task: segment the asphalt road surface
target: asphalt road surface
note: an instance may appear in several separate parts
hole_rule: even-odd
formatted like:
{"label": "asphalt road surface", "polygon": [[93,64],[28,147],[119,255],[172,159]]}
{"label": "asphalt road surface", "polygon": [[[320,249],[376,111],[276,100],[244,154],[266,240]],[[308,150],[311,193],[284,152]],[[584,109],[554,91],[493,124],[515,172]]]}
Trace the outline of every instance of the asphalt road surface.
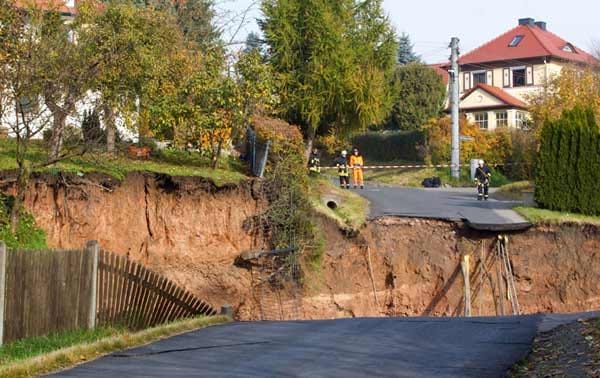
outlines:
{"label": "asphalt road surface", "polygon": [[518,203],[510,201],[501,201],[493,199],[486,201],[478,201],[475,188],[451,188],[423,189],[378,185],[376,186],[368,186],[357,192],[370,200],[370,216],[374,218],[385,216],[398,216],[452,220],[464,220],[472,227],[479,230],[502,231],[521,230],[532,226],[529,222],[511,209]]}
{"label": "asphalt road surface", "polygon": [[527,355],[536,334],[582,317],[599,316],[595,314],[537,315],[499,318],[368,318],[310,321],[272,322],[240,322],[211,327],[184,334],[141,347],[115,353],[54,375],[58,377],[174,377],[376,377],[502,377],[512,365]]}

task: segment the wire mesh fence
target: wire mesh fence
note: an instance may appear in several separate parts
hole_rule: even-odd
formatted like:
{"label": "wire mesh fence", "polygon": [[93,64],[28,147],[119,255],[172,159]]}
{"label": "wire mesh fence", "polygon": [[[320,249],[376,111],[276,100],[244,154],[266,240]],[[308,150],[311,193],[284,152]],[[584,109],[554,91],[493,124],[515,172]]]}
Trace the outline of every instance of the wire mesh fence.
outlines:
{"label": "wire mesh fence", "polygon": [[265,171],[270,145],[270,141],[264,141],[257,137],[256,132],[252,128],[248,127],[247,130],[247,143],[246,150],[251,174],[256,177],[263,177]]}

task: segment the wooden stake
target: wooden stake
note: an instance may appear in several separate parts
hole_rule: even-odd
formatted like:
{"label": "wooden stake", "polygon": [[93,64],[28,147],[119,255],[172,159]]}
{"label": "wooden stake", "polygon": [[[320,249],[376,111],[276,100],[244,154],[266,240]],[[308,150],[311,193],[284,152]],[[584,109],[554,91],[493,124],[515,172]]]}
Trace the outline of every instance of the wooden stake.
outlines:
{"label": "wooden stake", "polygon": [[465,291],[464,297],[465,299],[465,317],[471,317],[471,301],[470,278],[470,255],[464,255],[461,264],[464,279]]}
{"label": "wooden stake", "polygon": [[97,241],[88,241],[86,248],[88,256],[91,260],[92,264],[91,285],[91,290],[89,307],[88,322],[88,329],[94,329],[96,326],[97,304],[97,294],[98,266],[99,250],[99,246]]}
{"label": "wooden stake", "polygon": [[367,246],[368,267],[370,278],[372,285],[375,302],[376,305],[379,310],[378,296],[377,298],[377,295],[376,286],[374,280],[374,275],[373,273],[371,261],[370,246]]}
{"label": "wooden stake", "polygon": [[3,345],[4,335],[4,319],[5,299],[6,277],[6,267],[7,255],[6,244],[2,241],[0,241],[0,346]]}

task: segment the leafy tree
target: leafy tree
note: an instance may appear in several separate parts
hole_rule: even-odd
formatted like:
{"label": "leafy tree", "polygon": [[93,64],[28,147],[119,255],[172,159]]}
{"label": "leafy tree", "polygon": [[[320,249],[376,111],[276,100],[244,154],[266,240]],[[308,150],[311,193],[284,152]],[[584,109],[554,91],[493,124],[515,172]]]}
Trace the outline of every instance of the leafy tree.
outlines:
{"label": "leafy tree", "polygon": [[423,64],[417,63],[413,63],[403,66],[399,66],[396,70],[392,83],[395,99],[392,112],[388,121],[386,127],[390,129],[403,130],[419,130],[430,119],[439,116],[442,110],[446,96],[446,87],[440,75],[433,69]]}
{"label": "leafy tree", "polygon": [[[42,94],[44,103],[53,115],[53,123],[49,157],[49,161],[55,161],[60,158],[67,117],[75,111],[78,103],[84,99],[91,86],[91,81],[97,71],[97,65],[85,43],[76,43],[75,38],[82,33],[85,26],[84,17],[76,17],[72,23],[65,23],[58,11],[41,12],[39,27],[40,32],[37,39],[37,49],[36,54],[40,55],[44,65],[41,75],[36,79],[43,89]],[[83,3],[81,9],[90,9],[89,4]],[[39,10],[31,9],[28,12],[34,12]]]}
{"label": "leafy tree", "polygon": [[584,68],[578,67],[564,67],[559,76],[553,77],[543,90],[528,96],[528,100],[533,121],[533,128],[538,136],[541,134],[542,127],[546,119],[559,119],[564,111],[579,107],[591,108],[598,118],[600,115],[600,71],[594,66]]}
{"label": "leafy tree", "polygon": [[399,38],[398,50],[397,57],[397,61],[399,65],[406,65],[412,63],[420,63],[421,61],[420,56],[416,55],[414,51],[414,46],[410,39],[410,36],[406,33],[402,33]]}
{"label": "leafy tree", "polygon": [[272,69],[270,65],[262,61],[262,57],[258,49],[253,49],[245,53],[242,53],[235,65],[236,81],[241,98],[241,109],[244,119],[248,119],[254,115],[258,114],[263,115],[272,115],[278,111],[279,103],[279,98],[276,93],[277,88],[277,84],[274,79]]}
{"label": "leafy tree", "polygon": [[[61,40],[56,34],[59,27],[56,23],[54,14],[34,8],[25,9],[26,15],[16,8],[12,2],[2,2],[0,6],[0,105],[0,121],[9,128],[15,144],[15,158],[17,165],[15,184],[15,195],[10,207],[10,223],[13,234],[19,228],[25,196],[31,171],[56,162],[71,155],[67,154],[55,154],[55,149],[51,151],[50,157],[45,163],[33,164],[29,157],[32,140],[40,137],[45,128],[54,125],[53,133],[57,132],[56,127],[63,127],[64,123],[57,122],[57,113],[48,112],[43,102],[47,99],[50,84],[59,91],[53,99],[61,99],[61,106],[74,98],[64,95],[77,91],[68,87],[69,67],[59,67],[59,57],[52,56],[52,52],[58,55],[57,42]],[[65,52],[66,55],[78,56],[72,51],[76,49],[67,41],[66,49],[74,49]],[[82,146],[73,146],[78,151],[71,151],[72,155],[82,153]],[[73,63],[75,72],[81,73],[78,63]],[[52,77],[58,83],[50,83]]]}
{"label": "leafy tree", "polygon": [[391,106],[391,96],[386,82],[394,68],[397,43],[394,32],[382,9],[381,0],[342,0],[338,1],[320,0],[263,0],[262,7],[264,18],[259,21],[268,49],[269,61],[280,84],[279,93],[285,118],[291,123],[301,125],[310,147],[315,136],[336,128],[340,134],[348,134],[382,121],[387,115]]}
{"label": "leafy tree", "polygon": [[[81,37],[86,40],[98,63],[98,73],[94,83],[94,88],[100,95],[101,106],[106,127],[107,151],[112,154],[115,149],[116,124],[115,119],[117,114],[124,115],[129,127],[133,129],[132,115],[138,115],[138,103],[142,110],[150,99],[151,92],[157,88],[166,89],[173,76],[172,64],[183,47],[181,36],[174,19],[168,13],[152,8],[141,8],[125,3],[111,3],[94,20],[95,27]],[[169,93],[165,90],[164,96]]]}

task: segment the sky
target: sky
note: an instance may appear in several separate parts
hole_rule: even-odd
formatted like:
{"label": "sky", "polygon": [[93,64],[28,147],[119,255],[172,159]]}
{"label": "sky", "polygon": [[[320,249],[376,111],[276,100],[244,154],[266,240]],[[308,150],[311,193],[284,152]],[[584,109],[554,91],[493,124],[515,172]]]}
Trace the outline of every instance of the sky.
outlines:
{"label": "sky", "polygon": [[[384,9],[398,33],[407,32],[414,44],[414,50],[427,64],[447,61],[449,54],[448,44],[454,35],[460,39],[461,54],[473,49],[516,26],[519,18],[531,17],[538,21],[548,22],[548,30],[556,34],[578,47],[588,51],[592,50],[595,42],[600,43],[600,0],[503,0],[494,2],[483,0],[457,0],[453,2],[437,0],[384,0]],[[260,15],[258,0],[218,0],[218,8],[223,20],[226,38],[232,41],[243,41],[249,32],[259,30],[256,20]],[[248,14],[244,23],[237,33],[238,26],[244,13]]]}

